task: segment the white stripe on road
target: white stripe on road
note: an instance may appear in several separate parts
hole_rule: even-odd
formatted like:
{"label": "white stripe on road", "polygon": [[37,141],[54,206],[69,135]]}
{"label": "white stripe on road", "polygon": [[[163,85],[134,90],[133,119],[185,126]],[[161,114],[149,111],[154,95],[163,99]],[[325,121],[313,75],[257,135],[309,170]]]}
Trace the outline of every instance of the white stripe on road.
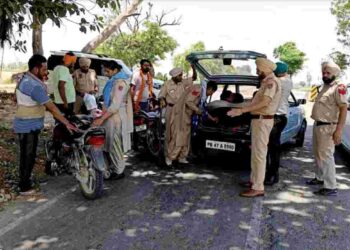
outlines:
{"label": "white stripe on road", "polygon": [[262,203],[260,199],[258,198],[259,199],[255,199],[252,209],[252,214],[250,224],[250,229],[249,229],[244,249],[249,250],[254,250],[258,249],[259,245],[259,240],[260,226],[262,218]]}
{"label": "white stripe on road", "polygon": [[77,186],[76,184],[75,186],[60,194],[54,198],[50,200],[46,203],[38,207],[27,214],[18,218],[18,219],[4,227],[0,229],[0,238],[8,232],[12,230],[18,226],[25,221],[30,219],[31,218],[47,209],[54,204],[59,200],[69,193],[72,192],[74,192]]}

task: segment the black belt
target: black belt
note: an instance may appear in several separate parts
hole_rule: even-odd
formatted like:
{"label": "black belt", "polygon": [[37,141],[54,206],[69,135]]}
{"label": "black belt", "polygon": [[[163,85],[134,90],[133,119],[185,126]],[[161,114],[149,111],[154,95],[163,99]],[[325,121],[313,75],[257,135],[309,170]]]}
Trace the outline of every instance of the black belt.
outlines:
{"label": "black belt", "polygon": [[329,122],[315,121],[316,126],[329,125],[337,125],[337,123]]}
{"label": "black belt", "polygon": [[170,107],[173,107],[175,105],[171,103],[166,104]]}
{"label": "black belt", "polygon": [[280,117],[286,117],[286,115],[284,114],[277,114],[273,117],[277,118]]}
{"label": "black belt", "polygon": [[251,119],[274,119],[274,115],[251,115]]}

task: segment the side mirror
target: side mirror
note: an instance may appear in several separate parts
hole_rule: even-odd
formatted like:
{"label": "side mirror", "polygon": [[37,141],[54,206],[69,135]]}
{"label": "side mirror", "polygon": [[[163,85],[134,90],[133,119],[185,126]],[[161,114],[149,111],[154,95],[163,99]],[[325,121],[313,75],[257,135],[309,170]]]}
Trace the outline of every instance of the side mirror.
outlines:
{"label": "side mirror", "polygon": [[303,105],[306,104],[306,99],[298,99],[297,101],[299,105]]}

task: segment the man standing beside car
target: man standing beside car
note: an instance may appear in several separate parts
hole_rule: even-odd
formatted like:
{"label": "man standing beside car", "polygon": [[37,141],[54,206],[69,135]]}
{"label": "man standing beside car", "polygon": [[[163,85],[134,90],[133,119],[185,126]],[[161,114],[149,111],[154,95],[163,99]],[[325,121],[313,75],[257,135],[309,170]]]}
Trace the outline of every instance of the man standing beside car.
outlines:
{"label": "man standing beside car", "polygon": [[72,52],[69,52],[64,55],[63,60],[61,65],[58,65],[54,68],[53,73],[54,95],[54,101],[56,105],[63,114],[68,115],[73,114],[74,108],[74,104],[76,99],[76,95],[73,80],[72,75],[77,58]]}
{"label": "man standing beside car", "polygon": [[141,68],[134,73],[132,79],[132,83],[134,90],[133,98],[134,100],[134,111],[139,111],[140,109],[147,112],[149,107],[148,106],[148,100],[151,96],[152,98],[153,89],[153,85],[152,66],[151,62],[147,59],[141,59],[140,64]]}
{"label": "man standing beside car", "polygon": [[[217,85],[215,81],[210,81],[205,84],[206,86],[204,91],[201,85],[197,84],[194,85],[186,91],[183,96],[179,99],[178,104],[174,106],[174,112],[180,116],[174,122],[177,129],[176,140],[176,146],[183,146],[187,149],[181,152],[180,158],[182,163],[187,162],[187,158],[191,145],[191,135],[192,121],[193,115],[201,115],[206,113],[205,107],[205,103],[200,103],[202,98],[206,98],[211,96],[217,91]],[[207,114],[209,117],[211,115]]]}
{"label": "man standing beside car", "polygon": [[276,62],[276,69],[274,72],[281,82],[281,89],[282,93],[281,96],[281,100],[278,109],[274,118],[274,125],[271,131],[269,140],[268,149],[268,155],[269,161],[267,161],[267,166],[264,185],[273,185],[279,181],[280,152],[280,144],[281,134],[283,130],[287,124],[287,117],[289,106],[288,98],[289,98],[293,85],[292,81],[289,75],[287,74],[288,70],[288,64],[281,62]]}
{"label": "man standing beside car", "polygon": [[193,85],[193,81],[197,80],[197,74],[194,65],[191,65],[193,72],[192,77],[183,79],[183,70],[180,68],[176,68],[172,69],[169,73],[172,78],[164,84],[161,88],[159,95],[160,103],[161,107],[166,107],[166,131],[165,142],[166,146],[165,153],[165,160],[167,166],[171,166],[174,160],[178,159],[180,163],[186,164],[188,162],[186,158],[189,151],[189,144],[179,145],[177,138],[179,133],[179,129],[176,125],[178,120],[181,116],[181,112],[175,112],[175,105],[180,105],[179,100]]}
{"label": "man standing beside car", "polygon": [[76,99],[74,107],[74,112],[79,115],[83,101],[84,94],[92,94],[92,95],[98,92],[98,83],[96,74],[95,70],[91,69],[90,68],[91,63],[91,59],[83,57],[79,59],[79,64],[80,68],[74,71],[73,75],[74,85],[76,92]]}
{"label": "man standing beside car", "polygon": [[322,64],[322,73],[324,85],[317,97],[313,108],[311,118],[315,120],[313,128],[313,149],[316,161],[315,178],[305,182],[309,185],[322,185],[325,187],[315,192],[316,195],[333,196],[337,195],[336,171],[335,168],[334,155],[335,145],[340,144],[341,143],[342,131],[346,121],[347,111],[347,89],[345,85],[340,83],[337,78],[341,70],[338,65],[332,62],[326,62]]}
{"label": "man standing beside car", "polygon": [[261,82],[261,86],[253,98],[251,103],[244,107],[230,110],[227,114],[232,117],[241,115],[248,112],[252,113],[251,132],[251,172],[250,181],[244,184],[250,189],[239,194],[244,197],[253,197],[264,196],[264,183],[269,136],[274,124],[274,115],[275,115],[279,105],[281,97],[281,84],[278,78],[274,74],[273,72],[276,68],[276,64],[269,60],[264,58],[256,58],[257,73],[258,77]]}

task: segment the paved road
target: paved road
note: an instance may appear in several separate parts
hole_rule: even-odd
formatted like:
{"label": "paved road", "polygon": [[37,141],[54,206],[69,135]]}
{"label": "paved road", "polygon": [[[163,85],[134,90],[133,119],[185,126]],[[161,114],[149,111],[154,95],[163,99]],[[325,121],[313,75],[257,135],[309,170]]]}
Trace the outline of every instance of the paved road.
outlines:
{"label": "paved road", "polygon": [[62,176],[50,179],[47,185],[43,185],[43,195],[27,201],[20,201],[10,204],[0,215],[0,249],[227,249],[349,249],[350,241],[348,234],[350,219],[350,174],[342,159],[349,156],[337,152],[337,168],[340,193],[337,197],[326,198],[314,196],[311,192],[317,188],[304,186],[305,178],[312,176],[313,162],[310,140],[310,128],[308,128],[305,147],[296,149],[290,144],[283,147],[283,156],[281,174],[281,182],[273,188],[267,188],[267,194],[264,198],[252,199],[241,198],[237,195],[242,190],[237,184],[240,179],[248,177],[249,172],[232,159],[220,159],[212,166],[199,165],[188,167],[181,167],[171,170],[161,169],[137,156],[130,156],[127,178],[121,180],[106,182],[105,196],[95,201],[86,201],[76,188],[76,184],[71,176]]}

